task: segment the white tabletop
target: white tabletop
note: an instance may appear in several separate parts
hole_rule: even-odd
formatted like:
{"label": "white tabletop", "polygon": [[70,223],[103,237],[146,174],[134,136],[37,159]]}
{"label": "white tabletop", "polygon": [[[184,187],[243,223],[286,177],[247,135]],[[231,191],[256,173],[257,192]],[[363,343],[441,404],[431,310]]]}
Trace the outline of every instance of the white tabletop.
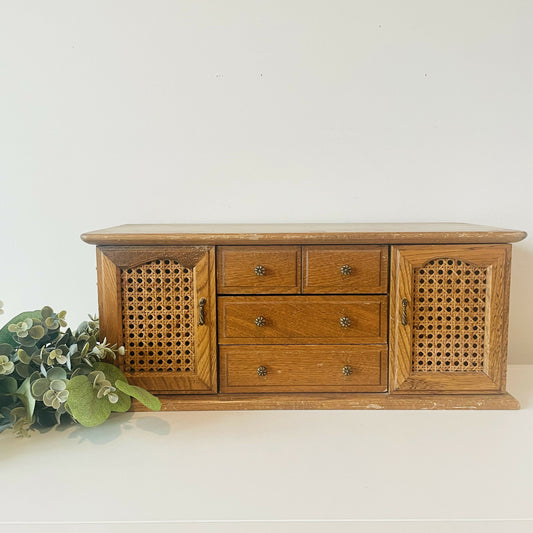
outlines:
{"label": "white tabletop", "polygon": [[79,524],[75,531],[190,531],[194,532],[333,531],[352,531],[357,520],[357,531],[439,531],[500,531],[508,533],[533,529],[533,366],[512,366],[509,370],[509,390],[523,404],[520,411],[318,411],[178,412],[116,415],[102,426],[90,429],[76,426],[19,439],[5,433],[0,436],[0,463],[2,471],[2,531],[64,532]]}

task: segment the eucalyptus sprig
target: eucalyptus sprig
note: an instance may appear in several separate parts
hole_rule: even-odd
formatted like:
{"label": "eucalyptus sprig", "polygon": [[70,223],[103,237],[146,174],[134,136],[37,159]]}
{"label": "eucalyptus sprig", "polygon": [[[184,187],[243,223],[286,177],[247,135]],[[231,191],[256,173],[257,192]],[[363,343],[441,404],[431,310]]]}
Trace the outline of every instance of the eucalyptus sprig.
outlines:
{"label": "eucalyptus sprig", "polygon": [[66,311],[55,313],[51,307],[47,306],[40,310],[22,313],[11,320],[0,330],[0,432],[6,429],[13,429],[18,436],[28,436],[33,428],[53,426],[70,420],[89,427],[101,424],[108,418],[111,412],[125,412],[130,408],[132,397],[137,399],[151,410],[161,410],[160,401],[142,388],[129,384],[125,376],[118,367],[105,361],[115,359],[117,354],[124,354],[124,347],[99,340],[99,323],[96,317],[89,316],[89,320],[81,323],[75,331],[68,328],[65,319]]}

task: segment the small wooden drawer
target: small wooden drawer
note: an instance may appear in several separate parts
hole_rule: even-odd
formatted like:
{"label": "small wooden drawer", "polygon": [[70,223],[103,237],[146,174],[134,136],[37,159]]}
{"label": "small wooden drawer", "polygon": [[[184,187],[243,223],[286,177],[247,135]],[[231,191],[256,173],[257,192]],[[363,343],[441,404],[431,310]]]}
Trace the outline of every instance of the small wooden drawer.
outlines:
{"label": "small wooden drawer", "polygon": [[344,293],[387,293],[388,281],[388,246],[382,246],[338,245],[328,246],[303,246],[303,293],[313,294]]}
{"label": "small wooden drawer", "polygon": [[219,246],[217,250],[217,293],[224,294],[294,294],[300,293],[301,277],[301,246]]}
{"label": "small wooden drawer", "polygon": [[218,335],[220,344],[320,344],[387,343],[387,297],[379,295],[370,296],[261,296],[239,297],[222,296],[217,299],[218,315]]}
{"label": "small wooden drawer", "polygon": [[221,346],[219,351],[220,357],[220,389],[222,393],[279,392],[300,392],[304,391],[323,392],[383,392],[387,390],[387,346],[313,345],[272,346],[241,345],[239,346]]}

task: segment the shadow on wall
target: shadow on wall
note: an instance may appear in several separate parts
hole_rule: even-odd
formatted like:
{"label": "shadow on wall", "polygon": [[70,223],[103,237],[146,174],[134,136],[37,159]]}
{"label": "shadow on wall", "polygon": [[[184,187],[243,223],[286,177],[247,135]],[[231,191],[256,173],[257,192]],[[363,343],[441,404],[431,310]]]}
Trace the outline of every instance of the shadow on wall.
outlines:
{"label": "shadow on wall", "polygon": [[526,242],[513,244],[511,287],[510,323],[509,334],[509,363],[514,364],[533,364],[533,337],[530,332],[533,327],[533,313],[530,308],[533,300],[533,250]]}

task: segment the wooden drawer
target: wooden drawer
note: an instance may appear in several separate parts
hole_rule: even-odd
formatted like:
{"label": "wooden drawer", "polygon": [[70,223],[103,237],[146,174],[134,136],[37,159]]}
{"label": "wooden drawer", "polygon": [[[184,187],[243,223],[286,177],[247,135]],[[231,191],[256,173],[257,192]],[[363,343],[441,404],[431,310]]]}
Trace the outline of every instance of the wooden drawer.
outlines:
{"label": "wooden drawer", "polygon": [[301,246],[222,246],[217,248],[217,291],[221,294],[294,294],[300,293],[301,277]]}
{"label": "wooden drawer", "polygon": [[311,294],[336,293],[387,293],[388,279],[388,246],[366,246],[352,245],[320,246],[303,246],[303,293]]}
{"label": "wooden drawer", "polygon": [[383,392],[387,390],[387,350],[385,346],[313,345],[271,346],[241,345],[239,346],[220,346],[220,388],[223,393],[240,392],[299,392],[303,391],[324,392]]}
{"label": "wooden drawer", "polygon": [[218,335],[220,344],[320,344],[387,343],[387,296],[373,295],[371,296],[264,296],[236,297],[222,296],[217,299],[218,315]]}

